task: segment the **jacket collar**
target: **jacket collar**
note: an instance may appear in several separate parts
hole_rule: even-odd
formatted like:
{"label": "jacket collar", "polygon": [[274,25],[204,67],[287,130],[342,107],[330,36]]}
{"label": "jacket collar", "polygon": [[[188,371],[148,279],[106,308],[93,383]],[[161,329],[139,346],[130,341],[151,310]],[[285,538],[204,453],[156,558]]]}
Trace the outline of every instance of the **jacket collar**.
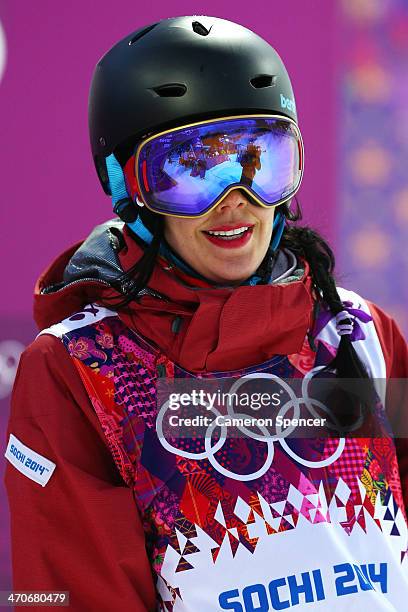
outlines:
{"label": "jacket collar", "polygon": [[[121,319],[180,366],[192,372],[229,371],[264,362],[277,354],[287,355],[299,351],[312,321],[312,306],[311,281],[307,264],[269,285],[217,287],[204,282],[199,287],[196,280],[163,258],[159,258],[149,285],[151,291],[118,312]],[[105,237],[102,249],[101,237],[92,243],[92,235],[78,250],[77,245],[59,257],[40,278],[36,285],[35,316],[41,329],[53,324],[79,310],[87,303],[95,301],[112,308],[121,296],[100,279],[100,270],[106,265],[113,275],[130,267],[141,257],[143,250],[133,239],[127,229],[121,228],[122,247],[119,251],[106,245],[107,226],[100,235]],[[87,250],[81,252],[88,241]],[[81,259],[85,266],[78,266]]]}

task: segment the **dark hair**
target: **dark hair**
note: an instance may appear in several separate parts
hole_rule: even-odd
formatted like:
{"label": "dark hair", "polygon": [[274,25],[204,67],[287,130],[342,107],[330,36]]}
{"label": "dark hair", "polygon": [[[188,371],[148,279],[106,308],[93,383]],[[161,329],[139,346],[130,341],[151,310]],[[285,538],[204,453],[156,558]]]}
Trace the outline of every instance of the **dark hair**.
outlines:
{"label": "dark hair", "polygon": [[[300,226],[287,224],[279,246],[289,249],[299,258],[306,260],[310,267],[310,271],[316,296],[318,302],[322,300],[328,307],[332,314],[336,315],[343,311],[344,307],[337,290],[334,276],[335,258],[333,251],[325,239],[316,231],[307,226]],[[342,335],[336,356],[330,364],[330,369],[335,370],[340,378],[368,378],[367,372],[356,352],[348,335]],[[287,206],[283,211],[288,221],[299,221],[302,217],[300,205],[296,199],[296,210],[293,214]]]}
{"label": "dark hair", "polygon": [[[322,386],[319,387],[320,399],[330,409],[342,431],[347,432],[357,430],[356,423],[364,424],[364,431],[374,435],[374,430],[377,426],[376,420],[372,418],[372,407],[374,406],[375,390],[364,365],[360,359],[353,345],[349,335],[341,335],[336,357],[320,372],[319,376],[324,376],[329,372],[335,373],[337,381],[347,379],[346,386],[336,385],[332,380],[326,392]],[[296,256],[308,262],[316,298],[315,311],[323,304],[327,306],[334,316],[345,310],[344,306],[338,293],[334,277],[335,259],[333,251],[325,239],[316,231],[306,226],[299,226],[288,223],[281,239],[280,246],[293,252]],[[287,206],[284,211],[286,218],[293,222],[301,219],[301,209],[296,199],[296,210],[293,214]],[[360,379],[362,383],[357,386],[351,384],[351,379]],[[351,321],[346,316],[340,323]],[[308,340],[313,342],[312,337]]]}
{"label": "dark hair", "polygon": [[146,225],[153,236],[152,242],[147,246],[139,240],[135,234],[131,232],[133,238],[143,249],[143,255],[137,262],[110,284],[122,294],[124,298],[114,301],[114,306],[119,309],[124,307],[133,301],[137,299],[140,293],[147,285],[152,275],[161,244],[164,239],[164,220],[162,215],[153,214],[148,211],[143,210],[144,224]]}
{"label": "dark hair", "polygon": [[[287,220],[286,226],[279,247],[287,248],[299,258],[308,262],[316,300],[316,306],[327,306],[333,315],[340,313],[344,308],[336,287],[334,278],[335,258],[332,250],[328,243],[317,231],[305,226],[300,226],[296,224],[302,217],[300,205],[295,197],[296,208],[293,212],[287,204],[280,206]],[[138,298],[139,294],[147,285],[152,274],[161,243],[164,238],[164,224],[162,215],[156,215],[142,209],[143,220],[148,226],[154,237],[150,245],[145,248],[143,256],[115,282],[115,288],[119,290],[123,296],[122,300],[115,303],[115,308],[121,308]],[[346,379],[368,379],[369,377],[364,365],[359,358],[348,335],[342,335],[336,356],[324,370],[334,372],[337,378]],[[270,246],[257,272],[261,277],[261,284],[268,283],[277,252],[273,252]],[[355,419],[357,410],[361,410],[361,402],[357,401],[357,407],[354,401],[347,413],[347,418]],[[344,407],[339,412],[344,416]],[[350,399],[348,395],[348,404],[350,407]]]}

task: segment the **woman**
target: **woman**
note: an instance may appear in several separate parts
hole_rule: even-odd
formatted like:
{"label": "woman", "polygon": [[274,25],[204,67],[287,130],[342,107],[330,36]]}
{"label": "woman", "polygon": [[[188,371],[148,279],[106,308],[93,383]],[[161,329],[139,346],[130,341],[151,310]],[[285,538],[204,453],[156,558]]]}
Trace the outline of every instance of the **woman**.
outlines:
{"label": "woman", "polygon": [[[406,447],[398,440],[399,464],[394,442],[385,431],[380,392],[365,399],[380,432],[376,437],[313,436],[300,440],[274,435],[264,424],[238,426],[238,437],[209,418],[203,436],[189,427],[179,438],[173,428],[168,436],[169,399],[156,401],[161,381],[168,381],[174,391],[194,383],[241,384],[257,374],[287,393],[295,414],[300,405],[288,383],[310,381],[311,374],[365,380],[407,376],[407,348],[392,318],[354,293],[337,288],[333,279],[334,258],[328,245],[315,231],[293,225],[292,201],[300,185],[303,169],[303,150],[292,89],[285,67],[271,46],[249,30],[231,22],[206,16],[168,19],[131,34],[112,48],[97,65],[91,88],[89,112],[92,149],[98,176],[119,218],[97,227],[86,241],[63,254],[41,277],[36,287],[35,316],[42,333],[23,354],[16,382],[9,431],[7,484],[11,507],[15,589],[69,591],[72,610],[173,610],[177,611],[309,609],[310,603],[323,610],[363,609],[400,610],[407,589],[407,524],[401,488],[407,477]],[[353,429],[349,403],[331,411],[320,401],[301,398],[310,412],[328,417],[328,427]],[[206,172],[193,172],[198,160]],[[219,417],[219,406],[206,412]]]}

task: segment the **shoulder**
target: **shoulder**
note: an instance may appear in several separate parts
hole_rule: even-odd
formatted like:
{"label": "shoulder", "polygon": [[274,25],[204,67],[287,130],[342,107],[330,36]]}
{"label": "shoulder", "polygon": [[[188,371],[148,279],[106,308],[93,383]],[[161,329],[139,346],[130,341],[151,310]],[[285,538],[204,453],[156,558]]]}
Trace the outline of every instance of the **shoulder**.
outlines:
{"label": "shoulder", "polygon": [[100,328],[101,323],[106,330],[106,324],[112,317],[117,318],[116,312],[94,304],[90,304],[69,317],[41,331],[36,338],[25,350],[21,355],[17,381],[21,370],[28,374],[32,372],[38,373],[47,372],[57,380],[66,381],[66,371],[75,369],[71,358],[76,355],[70,351],[70,341],[79,337],[84,337],[95,331],[96,327]]}
{"label": "shoulder", "polygon": [[360,309],[370,314],[374,326],[377,332],[385,340],[389,336],[399,335],[403,339],[402,333],[398,325],[392,315],[372,301],[365,298],[353,291],[339,287],[337,287],[338,292],[342,302],[349,305],[350,307]]}
{"label": "shoulder", "polygon": [[14,384],[14,388],[20,384],[22,376],[35,380],[42,376],[43,373],[48,372],[58,381],[58,372],[62,371],[70,359],[65,348],[61,342],[57,337],[50,335],[39,335],[23,352],[20,357],[19,366]]}
{"label": "shoulder", "polygon": [[[366,300],[357,293],[340,287],[336,287],[339,296],[345,310],[354,317],[355,322],[352,340],[355,342],[359,340],[375,340],[377,335],[373,323],[373,319],[369,304]],[[340,339],[336,323],[336,317],[332,314],[327,305],[324,305],[323,308],[318,310],[316,325],[317,337],[330,342],[334,346],[338,346]]]}
{"label": "shoulder", "polygon": [[[359,357],[365,365],[370,375],[374,378],[383,379],[391,375],[396,354],[394,349],[389,349],[396,325],[390,316],[385,313],[374,304],[355,292],[341,287],[336,287],[345,311],[353,317],[354,323],[351,340]],[[340,342],[340,336],[337,328],[336,319],[327,308],[323,308],[318,314],[315,324],[315,339],[324,343],[330,347],[337,348]]]}
{"label": "shoulder", "polygon": [[56,337],[62,339],[71,333],[77,330],[91,326],[105,319],[118,316],[116,312],[96,304],[89,304],[80,311],[76,312],[62,321],[42,330],[39,334],[38,337],[45,335],[51,335]]}
{"label": "shoulder", "polygon": [[37,417],[41,415],[54,413],[68,400],[72,403],[83,405],[89,403],[74,358],[75,354],[70,349],[70,342],[79,336],[86,336],[89,329],[112,317],[116,317],[116,313],[107,309],[91,304],[68,318],[46,329],[42,330],[35,340],[25,349],[21,356],[13,390],[11,417]]}
{"label": "shoulder", "polygon": [[377,305],[369,301],[368,302],[373,321],[382,349],[386,363],[387,372],[387,376],[393,378],[408,378],[408,344],[402,333],[400,328],[392,316]]}
{"label": "shoulder", "polygon": [[[346,289],[338,288],[339,295],[342,301],[356,316],[357,325],[361,328],[362,334],[362,339],[365,339],[366,350],[368,350],[372,356],[376,353],[381,355],[384,365],[381,377],[387,377],[404,378],[408,376],[408,346],[398,325],[394,319],[390,314],[373,302],[362,297],[355,292]],[[370,321],[364,321],[364,317],[361,313],[367,313],[370,317]],[[356,348],[359,343],[355,343]]]}
{"label": "shoulder", "polygon": [[369,313],[370,311],[369,307],[369,303],[360,295],[356,292],[342,287],[337,287],[338,293],[342,302],[350,307],[364,310],[364,311]]}

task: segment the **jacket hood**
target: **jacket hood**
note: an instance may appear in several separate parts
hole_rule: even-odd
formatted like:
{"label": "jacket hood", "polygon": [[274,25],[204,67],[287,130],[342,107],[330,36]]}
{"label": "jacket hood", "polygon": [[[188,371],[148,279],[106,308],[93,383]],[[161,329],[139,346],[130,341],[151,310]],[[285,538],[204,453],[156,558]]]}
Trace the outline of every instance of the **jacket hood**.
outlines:
{"label": "jacket hood", "polygon": [[116,219],[97,226],[87,239],[66,250],[43,272],[36,283],[34,301],[34,318],[39,328],[44,329],[81,310],[86,304],[97,302],[117,311],[123,321],[182,367],[195,372],[236,369],[263,362],[277,354],[291,354],[300,350],[312,320],[312,307],[311,282],[307,264],[298,265],[293,254],[287,251],[280,251],[272,271],[271,284],[254,286],[222,287],[197,282],[170,261],[159,258],[148,286],[134,302],[124,308],[115,308],[114,303],[121,300],[121,294],[110,285],[115,281],[141,257],[143,250],[135,241],[122,221]]}
{"label": "jacket hood", "polygon": [[34,293],[34,318],[39,329],[43,329],[58,322],[62,319],[81,309],[86,304],[99,299],[102,293],[110,287],[109,282],[118,278],[123,271],[118,258],[118,252],[120,248],[120,238],[124,223],[116,219],[97,226],[86,240],[75,244],[66,250],[41,274],[36,283]]}

